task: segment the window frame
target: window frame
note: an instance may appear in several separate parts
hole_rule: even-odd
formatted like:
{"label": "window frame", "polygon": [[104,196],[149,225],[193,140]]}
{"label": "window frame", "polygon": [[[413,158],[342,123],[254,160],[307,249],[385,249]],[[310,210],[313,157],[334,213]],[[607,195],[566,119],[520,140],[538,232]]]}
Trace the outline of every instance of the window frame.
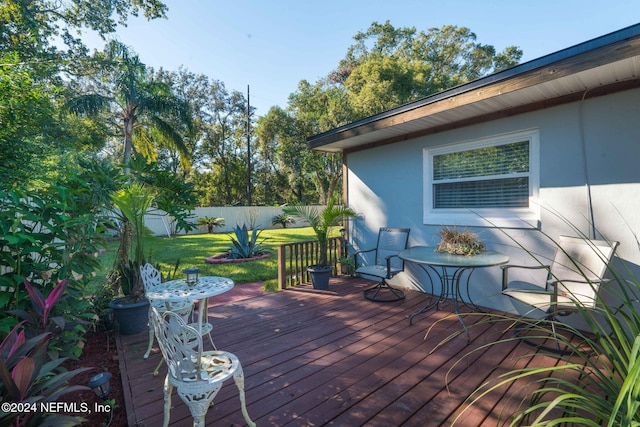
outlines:
{"label": "window frame", "polygon": [[[539,191],[539,173],[540,169],[539,148],[539,129],[534,129],[491,136],[469,141],[432,147],[424,147],[423,152],[423,224],[428,225],[446,225],[521,228],[540,228]],[[529,183],[529,206],[517,208],[479,208],[475,209],[463,208],[434,208],[433,181],[433,160],[435,156],[521,142],[529,141],[529,171],[527,175]]]}

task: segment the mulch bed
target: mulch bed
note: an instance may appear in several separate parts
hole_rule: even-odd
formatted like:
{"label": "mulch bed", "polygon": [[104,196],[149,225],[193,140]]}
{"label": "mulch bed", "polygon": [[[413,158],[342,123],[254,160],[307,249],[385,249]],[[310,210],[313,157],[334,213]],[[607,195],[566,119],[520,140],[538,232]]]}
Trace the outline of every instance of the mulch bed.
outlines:
{"label": "mulch bed", "polygon": [[81,426],[93,427],[107,424],[111,427],[122,427],[127,426],[127,418],[125,409],[124,394],[121,381],[114,331],[98,331],[87,332],[85,347],[79,360],[70,360],[65,363],[65,367],[70,370],[82,367],[89,367],[93,369],[75,376],[70,384],[86,385],[91,377],[103,371],[111,372],[112,376],[110,383],[111,389],[106,400],[114,403],[111,420],[108,413],[102,413],[94,411],[95,405],[105,403],[95,395],[93,391],[88,390],[66,394],[59,400],[72,403],[86,402],[92,413],[70,414],[81,416],[87,420]]}

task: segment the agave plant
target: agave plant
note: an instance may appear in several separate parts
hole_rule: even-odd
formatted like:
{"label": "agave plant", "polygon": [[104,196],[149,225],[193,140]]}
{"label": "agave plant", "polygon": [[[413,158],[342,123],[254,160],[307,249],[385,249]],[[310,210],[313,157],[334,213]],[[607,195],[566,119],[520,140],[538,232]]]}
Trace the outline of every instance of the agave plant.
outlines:
{"label": "agave plant", "polygon": [[235,237],[230,237],[233,244],[230,249],[231,251],[231,255],[234,259],[245,258],[252,258],[261,255],[263,252],[261,245],[266,239],[258,240],[260,234],[262,230],[258,228],[254,229],[249,234],[249,230],[246,224],[241,227],[237,224],[234,230]]}

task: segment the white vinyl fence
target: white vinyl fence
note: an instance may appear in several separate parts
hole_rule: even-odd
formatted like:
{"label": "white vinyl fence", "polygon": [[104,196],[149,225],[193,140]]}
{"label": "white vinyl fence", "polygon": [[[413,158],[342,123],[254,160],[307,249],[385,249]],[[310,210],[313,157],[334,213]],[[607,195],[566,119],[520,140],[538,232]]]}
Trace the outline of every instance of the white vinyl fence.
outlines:
{"label": "white vinyl fence", "polygon": [[[273,226],[272,221],[275,216],[282,214],[283,207],[269,207],[257,206],[253,207],[245,206],[237,207],[201,207],[197,208],[193,211],[194,217],[189,221],[196,224],[198,218],[207,217],[220,217],[224,218],[225,226],[214,228],[213,232],[227,232],[232,231],[235,226],[245,224],[249,227],[254,228],[268,229],[273,228],[280,228],[280,225]],[[145,225],[151,230],[154,235],[166,235],[175,234],[175,229],[172,218],[162,211],[154,210],[156,211],[149,211],[145,217]],[[200,234],[207,233],[207,227],[203,225],[189,232],[188,234]],[[309,225],[296,220],[296,223],[287,225],[289,227],[301,227]],[[323,209],[325,206],[311,206],[312,208]],[[185,234],[182,229],[178,234]]]}

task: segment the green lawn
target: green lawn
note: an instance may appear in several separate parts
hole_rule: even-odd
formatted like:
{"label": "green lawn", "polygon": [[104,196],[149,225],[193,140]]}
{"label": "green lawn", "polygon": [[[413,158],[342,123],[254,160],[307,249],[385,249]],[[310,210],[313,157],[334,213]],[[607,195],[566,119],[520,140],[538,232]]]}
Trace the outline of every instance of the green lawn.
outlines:
{"label": "green lawn", "polygon": [[[207,264],[204,259],[213,255],[227,252],[231,245],[230,237],[235,233],[226,233],[187,235],[168,237],[152,237],[145,241],[146,246],[145,250],[150,262],[159,267],[161,272],[164,276],[173,271],[175,264],[179,260],[178,276],[182,275],[181,270],[188,267],[200,267],[203,271],[202,275],[212,275],[232,278],[236,284],[248,283],[263,281],[269,290],[277,288],[277,246],[281,244],[316,239],[310,227],[298,228],[262,230],[259,240],[266,239],[262,247],[273,255],[268,259],[246,263],[230,264]],[[96,285],[102,282],[106,274],[112,267],[118,242],[114,241],[109,243],[106,252],[99,257],[103,267],[102,273],[95,278]],[[336,228],[335,235],[339,235]]]}

